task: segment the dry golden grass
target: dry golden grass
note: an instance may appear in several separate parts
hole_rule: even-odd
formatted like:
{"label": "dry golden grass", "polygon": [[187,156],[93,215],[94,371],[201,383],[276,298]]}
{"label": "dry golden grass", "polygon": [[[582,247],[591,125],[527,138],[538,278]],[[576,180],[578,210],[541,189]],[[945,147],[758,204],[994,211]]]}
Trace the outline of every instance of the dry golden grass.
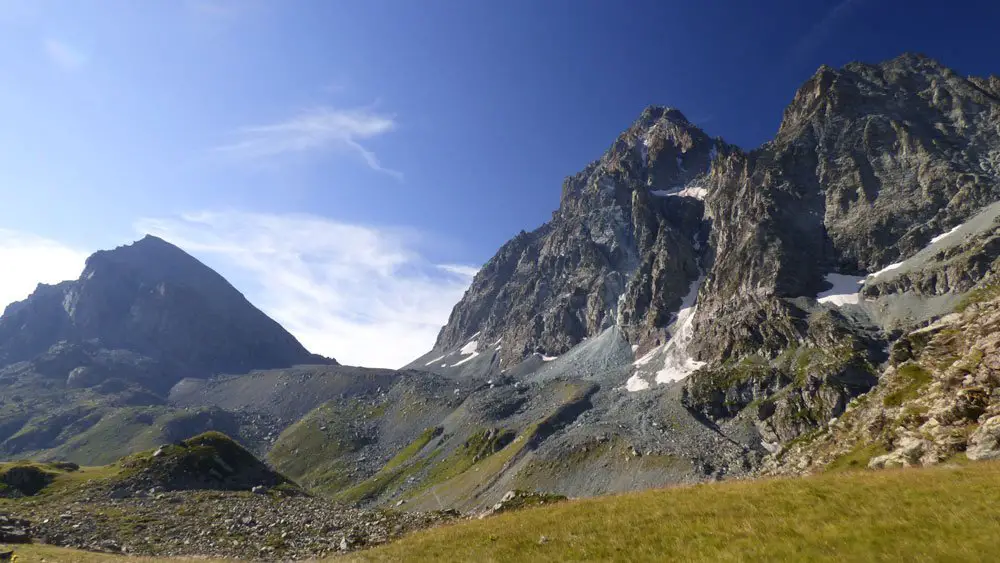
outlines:
{"label": "dry golden grass", "polygon": [[512,561],[751,561],[1000,561],[1000,463],[980,463],[961,467],[833,474],[799,479],[777,479],[700,485],[573,501],[418,532],[395,543],[351,555],[350,561],[475,561],[480,563]]}
{"label": "dry golden grass", "polygon": [[75,550],[43,545],[12,545],[6,547],[14,549],[19,563],[132,563],[170,563],[187,562],[210,563],[225,563],[227,560],[198,558],[169,558],[133,557]]}

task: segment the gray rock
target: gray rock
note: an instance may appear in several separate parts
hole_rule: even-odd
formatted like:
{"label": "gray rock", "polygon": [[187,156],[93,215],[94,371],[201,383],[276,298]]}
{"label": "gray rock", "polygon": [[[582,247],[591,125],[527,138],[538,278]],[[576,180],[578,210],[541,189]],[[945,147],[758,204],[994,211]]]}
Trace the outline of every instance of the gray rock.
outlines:
{"label": "gray rock", "polygon": [[972,460],[987,460],[1000,458],[1000,416],[994,416],[983,422],[969,438],[966,453],[967,457]]}

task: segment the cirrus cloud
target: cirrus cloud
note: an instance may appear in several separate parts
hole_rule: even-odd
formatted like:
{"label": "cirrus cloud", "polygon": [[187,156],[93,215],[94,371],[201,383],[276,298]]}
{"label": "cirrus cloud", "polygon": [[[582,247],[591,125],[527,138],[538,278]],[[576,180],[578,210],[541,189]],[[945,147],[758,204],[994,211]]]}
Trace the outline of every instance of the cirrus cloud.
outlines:
{"label": "cirrus cloud", "polygon": [[275,157],[288,154],[328,150],[347,152],[358,156],[372,169],[402,180],[402,173],[383,166],[373,151],[365,147],[361,142],[392,132],[397,126],[394,116],[375,112],[368,108],[341,109],[322,106],[311,109],[284,121],[271,124],[241,128],[235,133],[236,139],[231,143],[216,147],[215,151],[237,157],[257,159]]}

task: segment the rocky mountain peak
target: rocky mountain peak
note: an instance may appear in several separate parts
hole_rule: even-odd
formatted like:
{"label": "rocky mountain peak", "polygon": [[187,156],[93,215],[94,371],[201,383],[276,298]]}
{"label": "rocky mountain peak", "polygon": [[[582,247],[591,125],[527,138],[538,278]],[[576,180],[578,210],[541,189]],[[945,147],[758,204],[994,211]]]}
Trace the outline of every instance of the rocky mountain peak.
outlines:
{"label": "rocky mountain peak", "polygon": [[219,274],[179,248],[157,237],[147,236],[135,243],[90,255],[80,279],[51,286],[41,286],[25,301],[11,305],[0,319],[0,366],[34,358],[61,342],[76,343],[86,342],[101,349],[124,350],[172,366],[169,378],[176,380],[186,376],[203,377],[224,373],[244,373],[253,369],[275,368],[308,363],[328,363],[332,361],[309,353],[293,336],[255,307]]}
{"label": "rocky mountain peak", "polygon": [[[677,305],[700,269],[697,264],[704,240],[702,218],[712,160],[731,147],[718,139],[712,139],[677,110],[663,106],[648,106],[600,158],[564,181],[560,206],[549,223],[532,232],[520,234],[506,244],[483,268],[438,338],[436,350],[464,346],[476,336],[476,345],[501,340],[505,343],[496,359],[514,365],[528,356],[553,357],[616,323],[621,317],[638,340],[657,330],[664,316],[656,312],[656,320],[645,320],[651,302],[657,308],[662,300]],[[679,266],[686,275],[657,281],[656,296],[634,279],[638,270],[642,280]],[[620,301],[619,296],[631,291],[634,296]]]}
{"label": "rocky mountain peak", "polygon": [[435,349],[441,352],[474,344],[481,355],[489,342],[504,342],[492,355],[506,367],[534,356],[554,357],[614,325],[639,352],[669,343],[682,309],[687,311],[690,361],[715,361],[752,354],[772,355],[795,343],[828,341],[843,330],[846,320],[813,327],[814,317],[792,300],[813,298],[830,287],[830,275],[861,277],[916,254],[935,236],[960,224],[1000,196],[1000,102],[991,95],[997,80],[964,78],[927,56],[908,54],[877,64],[851,63],[839,69],[823,66],[796,91],[774,140],[749,153],[707,135],[675,108],[648,106],[599,159],[564,181],[560,205],[551,222],[506,244],[480,273],[442,331]]}
{"label": "rocky mountain peak", "polygon": [[634,124],[644,128],[647,128],[662,120],[666,120],[683,125],[691,125],[689,121],[686,117],[679,109],[667,106],[657,105],[649,105],[643,111]]}

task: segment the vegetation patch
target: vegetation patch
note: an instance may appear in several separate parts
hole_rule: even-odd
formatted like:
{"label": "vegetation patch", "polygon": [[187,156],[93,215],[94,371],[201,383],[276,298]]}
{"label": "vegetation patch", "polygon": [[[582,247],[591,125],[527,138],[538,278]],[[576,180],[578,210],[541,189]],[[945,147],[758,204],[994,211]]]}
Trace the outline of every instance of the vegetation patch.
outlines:
{"label": "vegetation patch", "polygon": [[560,502],[567,500],[566,496],[557,494],[519,490],[512,490],[507,493],[493,509],[493,513],[498,513],[524,509],[529,507],[538,506]]}
{"label": "vegetation patch", "polygon": [[366,421],[384,415],[384,407],[374,407],[356,398],[349,401],[334,401],[323,404],[283,431],[267,455],[268,459],[276,468],[309,488],[328,493],[335,493],[356,482],[346,471],[350,455],[359,451],[372,441],[365,426]]}
{"label": "vegetation patch", "polygon": [[962,298],[954,310],[957,312],[963,312],[974,304],[985,302],[1000,297],[1000,281],[993,281],[971,291]]}
{"label": "vegetation patch", "polygon": [[24,496],[32,496],[40,492],[54,481],[56,474],[52,469],[41,464],[29,462],[17,462],[0,466],[0,496],[12,498]]}
{"label": "vegetation patch", "polygon": [[883,405],[889,407],[899,407],[904,403],[917,397],[921,388],[932,381],[931,373],[919,365],[912,363],[908,363],[898,368],[896,372],[898,388],[884,396],[883,401]]}
{"label": "vegetation patch", "polygon": [[863,469],[867,468],[869,461],[873,458],[888,453],[882,444],[874,443],[869,444],[860,444],[856,446],[850,451],[837,458],[826,466],[825,470],[828,472],[839,472]]}
{"label": "vegetation patch", "polygon": [[403,485],[409,477],[425,470],[441,451],[437,449],[425,458],[388,470],[384,468],[373,476],[352,487],[333,495],[335,499],[344,502],[353,503],[362,502],[374,499],[388,491]]}
{"label": "vegetation patch", "polygon": [[432,469],[427,479],[429,483],[440,483],[464,472],[480,461],[502,450],[515,439],[516,435],[513,431],[505,429],[480,429],[469,437],[458,449]]}
{"label": "vegetation patch", "polygon": [[434,438],[441,435],[444,430],[440,427],[427,428],[419,437],[389,460],[383,468],[385,470],[391,470],[402,465],[418,453]]}

